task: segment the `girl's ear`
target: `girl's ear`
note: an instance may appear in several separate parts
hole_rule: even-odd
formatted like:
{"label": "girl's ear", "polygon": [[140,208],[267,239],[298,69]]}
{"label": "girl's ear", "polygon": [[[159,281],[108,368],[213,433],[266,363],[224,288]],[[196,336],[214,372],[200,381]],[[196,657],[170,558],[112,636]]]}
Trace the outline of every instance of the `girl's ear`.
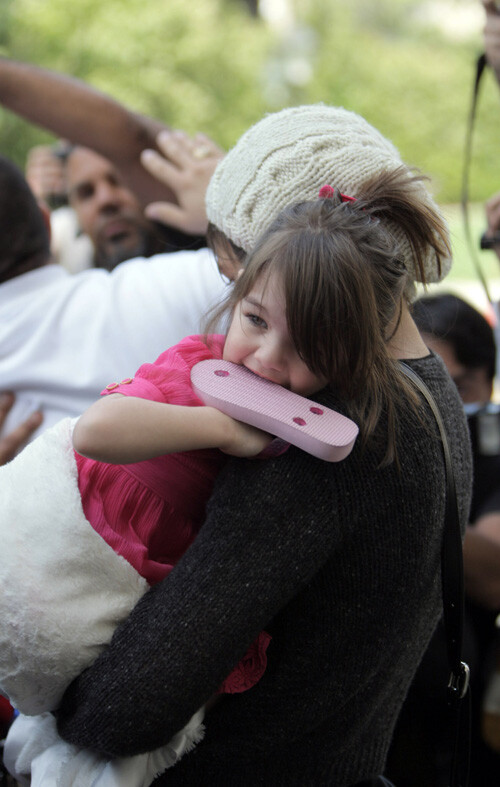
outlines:
{"label": "girl's ear", "polygon": [[235,276],[235,280],[238,280],[241,276],[242,275],[244,270],[243,266],[241,266],[239,270],[237,272]]}

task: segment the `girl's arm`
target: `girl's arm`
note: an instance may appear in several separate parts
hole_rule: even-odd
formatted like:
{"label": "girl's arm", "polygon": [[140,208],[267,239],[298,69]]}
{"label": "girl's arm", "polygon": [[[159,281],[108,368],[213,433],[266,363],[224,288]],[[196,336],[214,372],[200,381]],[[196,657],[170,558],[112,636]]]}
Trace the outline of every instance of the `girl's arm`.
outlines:
{"label": "girl's arm", "polygon": [[117,464],[133,463],[153,458],[164,454],[209,448],[218,448],[226,453],[238,456],[253,456],[261,452],[272,439],[267,434],[237,421],[211,407],[193,407],[167,404],[120,394],[111,394],[95,402],[77,421],[73,434],[73,446],[78,453],[102,462]]}

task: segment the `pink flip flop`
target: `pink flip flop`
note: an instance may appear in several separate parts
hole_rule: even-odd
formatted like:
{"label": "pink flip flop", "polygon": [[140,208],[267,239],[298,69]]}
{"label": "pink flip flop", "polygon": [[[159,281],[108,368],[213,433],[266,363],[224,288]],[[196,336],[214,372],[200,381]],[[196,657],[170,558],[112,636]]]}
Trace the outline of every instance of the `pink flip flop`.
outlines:
{"label": "pink flip flop", "polygon": [[191,369],[191,383],[196,395],[207,405],[212,406],[232,417],[276,436],[323,460],[335,462],[346,458],[352,449],[359,430],[353,421],[337,412],[260,377],[243,367],[224,360],[206,360],[198,363]]}

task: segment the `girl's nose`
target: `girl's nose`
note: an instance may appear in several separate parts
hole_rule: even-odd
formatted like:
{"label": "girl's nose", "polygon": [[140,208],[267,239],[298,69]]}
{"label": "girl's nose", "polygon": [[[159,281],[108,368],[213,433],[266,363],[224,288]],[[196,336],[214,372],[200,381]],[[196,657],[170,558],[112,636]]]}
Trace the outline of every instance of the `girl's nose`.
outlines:
{"label": "girl's nose", "polygon": [[283,361],[282,357],[282,353],[278,343],[274,342],[268,340],[268,341],[262,343],[256,353],[256,357],[263,368],[277,370],[281,369]]}

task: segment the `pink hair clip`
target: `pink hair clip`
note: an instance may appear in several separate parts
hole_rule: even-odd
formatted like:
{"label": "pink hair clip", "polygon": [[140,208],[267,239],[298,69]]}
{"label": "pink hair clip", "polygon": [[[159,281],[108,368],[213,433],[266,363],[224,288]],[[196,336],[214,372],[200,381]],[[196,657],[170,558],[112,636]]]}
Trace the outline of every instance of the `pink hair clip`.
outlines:
{"label": "pink hair clip", "polygon": [[[335,193],[335,189],[330,185],[326,184],[321,187],[318,195],[320,199],[329,199],[334,197]],[[357,199],[346,195],[345,195],[341,193],[340,195],[342,202],[353,202]]]}
{"label": "pink hair clip", "polygon": [[319,195],[318,195],[320,199],[329,199],[334,197],[335,193],[335,191],[333,187],[327,184],[325,184],[325,185],[321,187],[319,191]]}

